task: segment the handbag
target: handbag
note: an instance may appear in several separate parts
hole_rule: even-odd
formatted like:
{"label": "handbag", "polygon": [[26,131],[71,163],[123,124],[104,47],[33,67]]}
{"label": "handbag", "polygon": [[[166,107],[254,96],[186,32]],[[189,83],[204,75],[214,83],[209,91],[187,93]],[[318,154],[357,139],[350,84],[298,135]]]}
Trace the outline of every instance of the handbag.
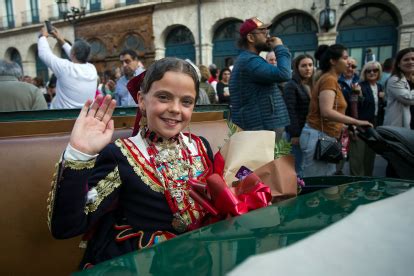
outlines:
{"label": "handbag", "polygon": [[314,157],[315,160],[321,161],[325,161],[329,163],[339,163],[343,158],[342,150],[342,146],[340,142],[335,138],[329,136],[323,133],[319,136],[316,146]]}
{"label": "handbag", "polygon": [[[314,160],[323,161],[330,163],[339,163],[343,158],[342,149],[342,145],[340,141],[333,137],[326,135],[323,131],[323,119],[321,114],[321,128],[322,132],[319,135],[314,155]],[[337,109],[337,100],[336,98],[336,111]]]}

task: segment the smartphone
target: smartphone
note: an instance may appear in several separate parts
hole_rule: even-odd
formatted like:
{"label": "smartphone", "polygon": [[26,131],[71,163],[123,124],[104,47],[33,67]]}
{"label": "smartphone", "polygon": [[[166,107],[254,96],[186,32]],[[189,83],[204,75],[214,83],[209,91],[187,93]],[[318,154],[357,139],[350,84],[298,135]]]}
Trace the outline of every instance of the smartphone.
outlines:
{"label": "smartphone", "polygon": [[50,35],[53,30],[53,27],[51,23],[47,20],[46,19],[45,23],[47,30],[47,31]]}

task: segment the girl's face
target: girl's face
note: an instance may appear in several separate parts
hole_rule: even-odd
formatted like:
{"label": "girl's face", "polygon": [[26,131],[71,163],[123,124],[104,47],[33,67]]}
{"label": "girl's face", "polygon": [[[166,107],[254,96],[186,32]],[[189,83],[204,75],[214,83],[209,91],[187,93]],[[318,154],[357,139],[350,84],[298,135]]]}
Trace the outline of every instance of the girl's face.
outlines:
{"label": "girl's face", "polygon": [[228,70],[225,70],[222,74],[222,81],[226,83],[229,81],[231,74],[232,73]]}
{"label": "girl's face", "polygon": [[307,80],[311,78],[312,77],[314,68],[312,59],[308,58],[305,58],[301,60],[298,65],[298,70],[301,78],[305,80]]}
{"label": "girl's face", "polygon": [[399,66],[401,70],[405,75],[409,75],[413,73],[414,73],[414,52],[409,52],[402,57],[399,63]]}
{"label": "girl's face", "polygon": [[189,75],[179,72],[167,71],[161,80],[153,82],[147,94],[142,94],[140,91],[138,99],[140,109],[146,113],[148,128],[164,138],[170,138],[182,131],[190,123],[191,117],[195,104],[196,93],[194,81]]}
{"label": "girl's face", "polygon": [[368,80],[370,82],[376,82],[379,78],[379,69],[375,66],[371,66],[365,70],[365,74],[366,80]]}
{"label": "girl's face", "polygon": [[339,74],[345,73],[348,67],[348,60],[349,56],[347,51],[343,51],[342,57],[337,60],[338,61],[333,61],[333,66],[335,67],[335,71]]}

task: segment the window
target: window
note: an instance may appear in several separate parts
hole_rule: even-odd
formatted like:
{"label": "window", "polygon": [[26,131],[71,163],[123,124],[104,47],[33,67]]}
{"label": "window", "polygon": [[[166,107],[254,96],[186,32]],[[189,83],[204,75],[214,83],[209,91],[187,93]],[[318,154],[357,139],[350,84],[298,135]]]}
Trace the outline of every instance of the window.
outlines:
{"label": "window", "polygon": [[101,0],[90,0],[90,12],[96,12],[101,10]]}
{"label": "window", "polygon": [[39,23],[39,15],[38,0],[30,0],[30,9],[31,19],[31,23]]}
{"label": "window", "polygon": [[13,11],[13,1],[11,0],[6,0],[6,8],[7,26],[9,28],[14,28],[15,26],[14,16]]}

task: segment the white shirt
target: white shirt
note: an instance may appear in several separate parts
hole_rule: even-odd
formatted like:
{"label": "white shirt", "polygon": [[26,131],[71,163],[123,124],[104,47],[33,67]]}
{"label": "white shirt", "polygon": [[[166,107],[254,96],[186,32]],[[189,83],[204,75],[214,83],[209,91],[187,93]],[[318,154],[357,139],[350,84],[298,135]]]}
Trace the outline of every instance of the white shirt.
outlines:
{"label": "white shirt", "polygon": [[[38,51],[39,57],[53,72],[57,76],[56,95],[52,101],[51,105],[51,109],[81,108],[88,99],[94,100],[97,87],[97,71],[94,65],[89,63],[81,64],[72,62],[72,61],[55,56],[51,50],[46,37],[41,36],[38,41]],[[68,56],[70,56],[71,46],[66,42],[62,47]]]}
{"label": "white shirt", "polygon": [[375,104],[375,116],[379,115],[378,114],[378,88],[376,84],[372,85],[370,85],[372,91]]}

